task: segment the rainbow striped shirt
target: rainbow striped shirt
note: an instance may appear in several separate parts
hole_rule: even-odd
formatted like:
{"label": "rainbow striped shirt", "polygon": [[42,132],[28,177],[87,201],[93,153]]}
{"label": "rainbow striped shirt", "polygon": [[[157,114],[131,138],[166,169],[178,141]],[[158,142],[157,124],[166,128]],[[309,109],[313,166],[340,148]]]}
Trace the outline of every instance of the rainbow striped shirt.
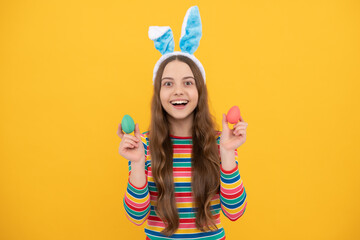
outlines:
{"label": "rainbow striped shirt", "polygon": [[[165,227],[164,223],[156,214],[154,210],[157,198],[157,189],[151,171],[151,155],[149,151],[149,144],[148,131],[140,135],[145,151],[146,158],[145,171],[148,180],[143,187],[139,188],[132,185],[128,179],[127,189],[123,201],[126,215],[129,220],[137,225],[142,225],[147,219],[147,224],[145,228],[146,239],[156,240],[171,239],[202,239],[221,240],[225,239],[225,233],[220,220],[220,209],[226,217],[233,221],[237,220],[244,214],[247,204],[246,193],[238,168],[238,153],[235,149],[235,158],[237,166],[228,172],[221,167],[220,192],[213,197],[211,202],[212,212],[216,220],[218,230],[214,231],[203,232],[197,229],[195,225],[195,210],[193,204],[191,181],[191,161],[192,137],[181,137],[170,135],[173,145],[173,172],[175,188],[175,199],[180,219],[180,223],[179,227],[175,233],[169,237],[160,233]],[[219,152],[220,153],[219,145],[221,132],[217,131],[218,135],[217,140]],[[129,160],[129,177],[131,173],[131,163]]]}

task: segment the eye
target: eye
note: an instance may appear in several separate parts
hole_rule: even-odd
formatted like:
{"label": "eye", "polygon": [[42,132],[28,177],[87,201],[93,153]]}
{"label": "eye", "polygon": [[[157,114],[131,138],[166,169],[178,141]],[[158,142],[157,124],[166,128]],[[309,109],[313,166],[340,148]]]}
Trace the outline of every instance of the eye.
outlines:
{"label": "eye", "polygon": [[188,85],[190,85],[194,84],[190,81],[185,82],[187,83],[191,83]]}
{"label": "eye", "polygon": [[170,86],[166,84],[169,84],[167,83],[171,84],[171,82],[166,82],[165,81],[164,86]]}

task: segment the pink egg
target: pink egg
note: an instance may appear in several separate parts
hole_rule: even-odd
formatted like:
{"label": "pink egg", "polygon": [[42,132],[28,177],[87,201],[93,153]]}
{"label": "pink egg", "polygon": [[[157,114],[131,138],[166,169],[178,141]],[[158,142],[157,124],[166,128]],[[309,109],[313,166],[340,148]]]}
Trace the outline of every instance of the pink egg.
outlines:
{"label": "pink egg", "polygon": [[231,107],[226,116],[228,122],[232,124],[233,124],[237,123],[240,119],[240,111],[238,106],[235,106]]}

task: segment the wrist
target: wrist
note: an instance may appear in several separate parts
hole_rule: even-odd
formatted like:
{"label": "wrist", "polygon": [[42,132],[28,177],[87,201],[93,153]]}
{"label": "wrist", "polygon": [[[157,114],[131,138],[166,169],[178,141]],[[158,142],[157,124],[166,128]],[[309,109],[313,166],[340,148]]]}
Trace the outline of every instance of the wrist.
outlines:
{"label": "wrist", "polygon": [[234,156],[235,158],[235,150],[231,150],[220,147],[220,155],[222,156],[226,156],[230,157]]}
{"label": "wrist", "polygon": [[131,161],[131,165],[134,166],[141,166],[145,165],[146,160],[144,155],[139,161]]}
{"label": "wrist", "polygon": [[140,160],[142,161],[132,162],[131,163],[131,172],[129,178],[129,182],[135,187],[139,188],[139,189],[143,188],[146,184],[147,180],[147,177],[145,171],[145,160]]}
{"label": "wrist", "polygon": [[221,166],[224,170],[229,171],[233,169],[237,166],[235,159],[235,151],[233,150],[230,151],[226,150],[221,150],[220,156],[221,158]]}

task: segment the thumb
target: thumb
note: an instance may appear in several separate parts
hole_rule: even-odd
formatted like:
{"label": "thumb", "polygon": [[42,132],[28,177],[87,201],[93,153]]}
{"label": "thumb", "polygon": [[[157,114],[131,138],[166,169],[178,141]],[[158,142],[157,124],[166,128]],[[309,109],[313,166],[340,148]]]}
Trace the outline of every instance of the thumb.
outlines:
{"label": "thumb", "polygon": [[136,138],[141,139],[139,126],[138,122],[135,126],[135,129],[134,133],[135,137],[138,137]]}
{"label": "thumb", "polygon": [[226,114],[223,113],[222,124],[223,125],[223,129],[226,128],[228,128],[228,123],[226,118]]}

